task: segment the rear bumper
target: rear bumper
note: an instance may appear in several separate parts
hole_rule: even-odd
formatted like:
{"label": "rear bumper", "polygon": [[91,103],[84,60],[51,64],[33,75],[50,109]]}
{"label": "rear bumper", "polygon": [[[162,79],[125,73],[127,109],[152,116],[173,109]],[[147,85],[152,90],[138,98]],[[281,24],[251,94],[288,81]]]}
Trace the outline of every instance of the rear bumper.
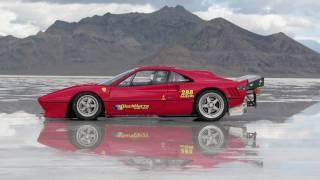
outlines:
{"label": "rear bumper", "polygon": [[247,101],[248,101],[246,96],[243,101],[240,105],[233,107],[229,109],[229,115],[232,116],[237,116],[242,115],[247,112],[247,106],[248,108]]}
{"label": "rear bumper", "polygon": [[257,97],[255,92],[250,90],[251,91],[247,91],[247,94],[243,101],[240,105],[229,108],[229,115],[232,116],[237,116],[242,115],[247,112],[248,107],[256,107],[257,105]]}
{"label": "rear bumper", "polygon": [[244,114],[247,110],[248,106],[252,107],[256,107],[257,105],[257,98],[256,93],[259,92],[259,88],[264,86],[264,77],[256,75],[247,75],[236,79],[236,81],[242,82],[243,81],[247,81],[247,84],[245,89],[246,91],[246,95],[242,102],[237,102],[239,103],[235,106],[231,106],[231,107],[229,110],[229,115],[231,116],[235,116]]}

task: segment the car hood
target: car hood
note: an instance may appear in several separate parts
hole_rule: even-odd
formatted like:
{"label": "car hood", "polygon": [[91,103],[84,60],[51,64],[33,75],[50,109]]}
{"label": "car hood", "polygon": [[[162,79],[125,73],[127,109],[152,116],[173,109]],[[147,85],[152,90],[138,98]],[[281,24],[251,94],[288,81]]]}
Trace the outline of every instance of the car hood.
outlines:
{"label": "car hood", "polygon": [[91,83],[89,84],[84,84],[76,85],[69,87],[65,88],[50,92],[50,93],[40,96],[38,100],[40,101],[38,102],[67,102],[73,97],[77,94],[81,92],[91,92],[96,93],[101,92],[101,88],[107,88],[110,86],[95,84],[96,83]]}

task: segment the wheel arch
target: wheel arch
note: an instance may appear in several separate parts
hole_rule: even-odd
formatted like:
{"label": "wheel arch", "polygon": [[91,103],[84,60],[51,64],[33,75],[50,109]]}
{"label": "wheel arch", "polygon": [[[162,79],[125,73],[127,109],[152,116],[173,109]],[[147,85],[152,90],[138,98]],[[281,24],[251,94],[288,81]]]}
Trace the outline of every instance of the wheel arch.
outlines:
{"label": "wheel arch", "polygon": [[196,95],[194,99],[193,105],[193,109],[192,113],[195,114],[196,112],[196,108],[195,110],[197,100],[200,95],[205,91],[210,90],[215,90],[219,92],[223,95],[226,100],[227,106],[227,112],[229,109],[228,99],[227,97],[223,90],[219,89],[221,88],[213,87],[208,87],[201,89]]}
{"label": "wheel arch", "polygon": [[105,114],[105,109],[104,104],[101,97],[96,92],[92,91],[80,91],[73,95],[68,104],[68,107],[66,117],[69,118],[74,118],[76,117],[72,107],[72,104],[75,99],[79,94],[86,93],[90,93],[96,95],[99,99],[100,102],[102,106],[103,111],[102,112],[100,115],[100,116],[104,116]]}

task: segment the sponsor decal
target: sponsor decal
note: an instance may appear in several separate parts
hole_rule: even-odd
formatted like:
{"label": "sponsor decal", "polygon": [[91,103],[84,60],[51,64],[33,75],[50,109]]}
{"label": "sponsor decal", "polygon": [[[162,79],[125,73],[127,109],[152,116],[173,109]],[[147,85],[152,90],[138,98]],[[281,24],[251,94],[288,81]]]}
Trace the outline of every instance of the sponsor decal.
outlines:
{"label": "sponsor decal", "polygon": [[115,108],[118,110],[130,109],[137,110],[145,110],[149,109],[149,105],[139,104],[118,104],[120,105],[115,105]]}
{"label": "sponsor decal", "polygon": [[124,132],[116,132],[114,135],[114,137],[124,139],[142,139],[149,138],[149,136],[148,132],[126,132],[128,133]]}
{"label": "sponsor decal", "polygon": [[180,98],[193,98],[194,96],[194,91],[192,90],[186,89],[188,90],[181,90]]}
{"label": "sponsor decal", "polygon": [[180,153],[184,155],[191,155],[193,152],[193,146],[191,145],[180,145]]}

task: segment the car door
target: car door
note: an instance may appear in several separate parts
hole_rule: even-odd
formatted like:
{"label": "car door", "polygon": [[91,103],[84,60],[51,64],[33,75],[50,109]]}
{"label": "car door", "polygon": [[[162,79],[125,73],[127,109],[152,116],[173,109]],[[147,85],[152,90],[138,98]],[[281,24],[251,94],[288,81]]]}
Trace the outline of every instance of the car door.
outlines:
{"label": "car door", "polygon": [[165,105],[163,111],[165,116],[166,115],[190,115],[192,114],[193,106],[195,91],[194,85],[192,82],[192,80],[178,73],[172,71],[169,76],[167,89],[166,100]]}
{"label": "car door", "polygon": [[112,87],[111,89],[109,101],[109,112],[108,114],[117,116],[118,115],[122,116],[131,115],[159,115],[163,109],[165,102],[165,96],[167,89],[168,71],[146,70],[141,70],[136,73],[118,84],[118,85]]}

